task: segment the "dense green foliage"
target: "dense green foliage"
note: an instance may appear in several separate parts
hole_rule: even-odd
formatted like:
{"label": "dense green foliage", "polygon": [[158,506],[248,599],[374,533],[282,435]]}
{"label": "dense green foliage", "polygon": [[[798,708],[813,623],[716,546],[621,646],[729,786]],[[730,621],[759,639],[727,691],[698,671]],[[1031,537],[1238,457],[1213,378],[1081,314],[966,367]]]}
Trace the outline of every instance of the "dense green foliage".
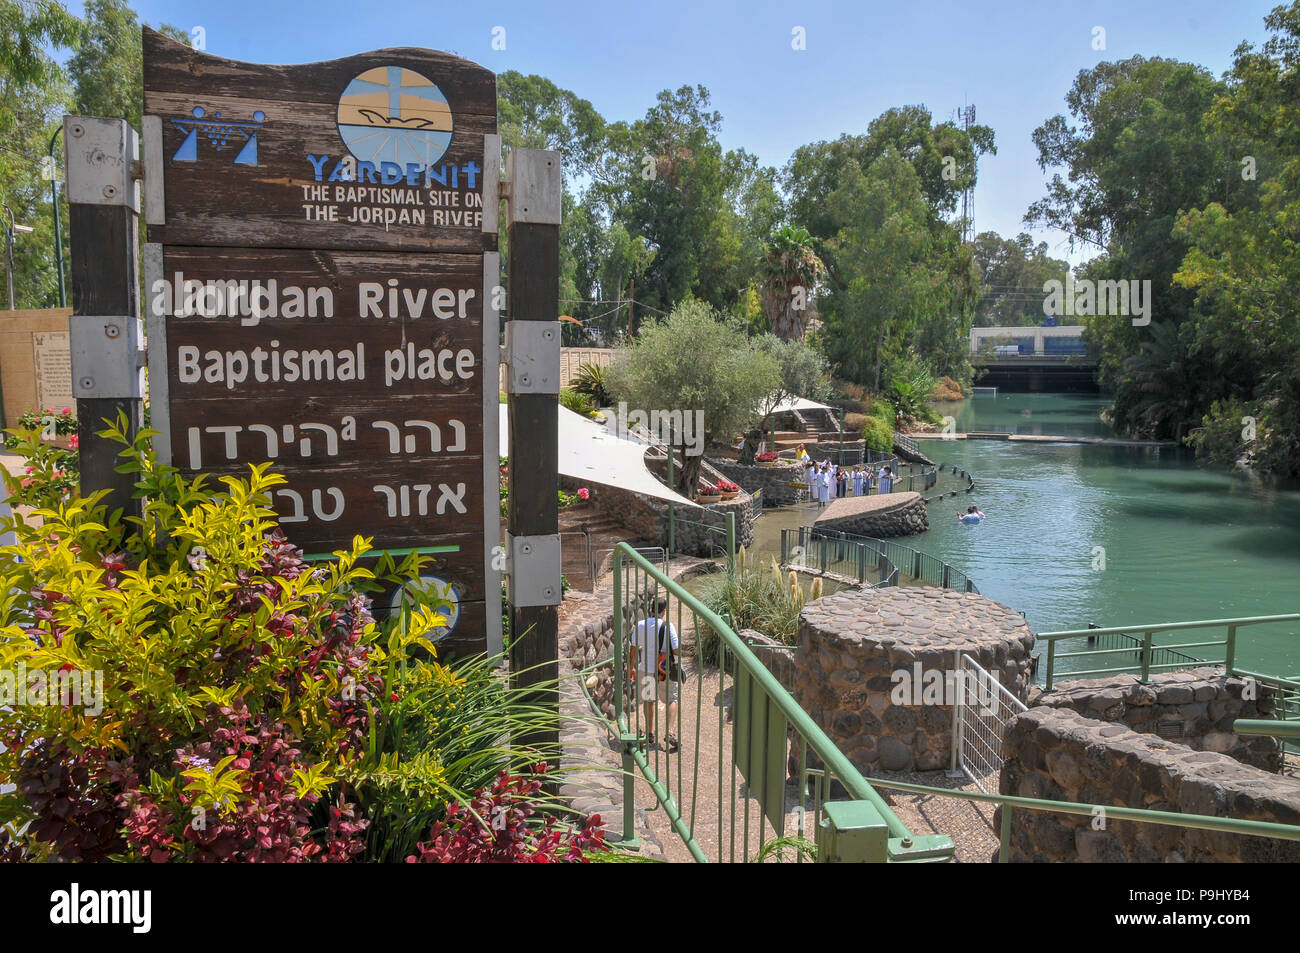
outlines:
{"label": "dense green foliage", "polygon": [[[555,754],[510,743],[547,716],[497,677],[494,660],[438,661],[431,637],[445,620],[446,601],[436,592],[385,624],[372,617],[366,593],[417,575],[420,557],[362,565],[370,543],[358,536],[349,551],[310,565],[277,532],[267,492],[284,479],[257,465],[245,479],[223,478],[220,491],[201,476],[187,481],[152,457],[146,431],[124,455],[146,509],[139,519],[105,511],[101,493],[82,499],[8,478],[12,501],[40,508],[11,522],[19,543],[0,551],[0,692],[0,854],[27,859],[296,861],[403,860],[448,811],[448,804],[466,804],[504,770],[538,763]],[[27,433],[19,446],[40,453],[39,434]],[[126,444],[120,423],[107,434]]]}
{"label": "dense green foliage", "polygon": [[1100,354],[1103,379],[1115,387],[1115,423],[1124,431],[1143,436],[1186,438],[1203,456],[1228,463],[1246,453],[1259,467],[1293,475],[1300,472],[1300,310],[1294,293],[1300,273],[1300,134],[1294,109],[1300,74],[1300,3],[1275,8],[1265,21],[1273,35],[1259,50],[1245,44],[1237,49],[1233,67],[1222,81],[1192,64],[1138,57],[1081,71],[1066,99],[1077,126],[1057,115],[1034,132],[1042,167],[1065,169],[1069,180],[1055,174],[1046,197],[1030,208],[1029,222],[1059,226],[1102,253],[1084,268],[1085,278],[1151,281],[1152,323],[1139,327],[1123,316],[1089,318],[1087,338]]}
{"label": "dense green foliage", "polygon": [[[805,603],[805,593],[795,572],[783,574],[774,558],[769,567],[755,566],[742,546],[738,551],[734,568],[715,577],[701,593],[703,603],[738,632],[745,628],[751,628],[783,644],[794,645],[798,642],[799,615]],[[716,664],[719,638],[708,626],[699,626],[698,657],[704,664]],[[822,590],[821,579],[814,579],[807,597],[813,599],[819,598]]]}
{"label": "dense green foliage", "polygon": [[[677,306],[665,320],[646,323],[640,336],[630,346],[619,350],[608,372],[608,387],[614,398],[646,412],[657,411],[701,412],[706,439],[731,440],[734,434],[750,429],[764,414],[763,404],[781,384],[781,370],[777,358],[747,337],[743,329],[725,321],[704,302],[688,300]],[[693,494],[703,457],[687,453],[680,474],[678,488],[683,494]]]}
{"label": "dense green foliage", "polygon": [[991,231],[976,235],[973,250],[976,265],[981,275],[978,300],[975,306],[974,325],[984,327],[1017,326],[1037,326],[1043,323],[1044,284],[1050,280],[1064,281],[1068,270],[1068,262],[1049,257],[1047,242],[1035,244],[1027,233],[1020,233],[1014,240],[1004,239]]}
{"label": "dense green foliage", "polygon": [[827,273],[817,304],[825,324],[820,340],[838,376],[877,390],[890,384],[909,355],[922,355],[932,372],[965,381],[972,376],[965,343],[976,299],[977,278],[970,249],[962,243],[959,224],[950,221],[962,190],[974,182],[976,156],[994,150],[991,129],[973,126],[969,134],[950,122],[935,124],[923,106],[889,110],[871,123],[865,135],[849,135],[799,148],[785,169],[785,182],[790,195],[790,217],[808,228]]}

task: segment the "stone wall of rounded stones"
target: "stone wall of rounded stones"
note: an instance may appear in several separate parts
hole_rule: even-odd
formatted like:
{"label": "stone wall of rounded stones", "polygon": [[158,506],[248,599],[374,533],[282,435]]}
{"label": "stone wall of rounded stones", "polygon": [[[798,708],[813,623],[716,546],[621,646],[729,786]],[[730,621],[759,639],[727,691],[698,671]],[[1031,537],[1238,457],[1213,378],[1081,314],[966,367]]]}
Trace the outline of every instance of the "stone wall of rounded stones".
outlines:
{"label": "stone wall of rounded stones", "polygon": [[[704,527],[713,527],[725,531],[727,512],[736,513],[736,546],[752,544],[754,523],[759,512],[750,493],[743,492],[733,500],[712,504],[705,508],[677,506],[674,542],[674,553],[708,558],[721,554],[725,548],[725,536]],[[598,511],[616,521],[629,533],[629,537],[653,545],[666,546],[668,533],[668,505],[664,502],[612,486],[600,486],[595,491],[595,504]]]}
{"label": "stone wall of rounded stones", "polygon": [[1209,668],[1153,674],[1144,686],[1135,675],[1119,674],[1105,678],[1058,682],[1053,690],[1035,698],[1034,705],[1071,709],[1087,717],[1124,725],[1140,733],[1155,734],[1195,750],[1218,752],[1266,771],[1277,772],[1281,758],[1279,743],[1272,737],[1237,736],[1232,728],[1234,720],[1270,718],[1275,707],[1272,692],[1266,685]]}
{"label": "stone wall of rounded stones", "polygon": [[[1284,823],[1300,825],[1300,781],[1245,765],[1224,754],[1195,750],[1118,724],[1096,721],[1067,708],[1038,706],[1012,719],[1006,732],[1000,792],[1007,795]],[[1300,862],[1300,842],[1105,819],[1097,815],[1069,815],[1017,810],[1012,823],[1011,860],[1025,862]]]}
{"label": "stone wall of rounded stones", "polygon": [[903,503],[904,497],[900,494],[899,498],[902,505],[890,509],[867,512],[854,517],[814,525],[812,533],[815,538],[821,529],[883,539],[922,533],[928,530],[928,515],[924,500],[919,494],[911,493],[912,498]]}
{"label": "stone wall of rounded stones", "polygon": [[951,754],[952,704],[927,704],[913,695],[910,705],[896,702],[897,671],[912,679],[919,672],[954,672],[960,651],[969,654],[1023,702],[1031,685],[1030,658],[1034,637],[1021,615],[980,595],[926,587],[842,591],[808,604],[801,614],[794,694],[799,703],[861,771],[937,770],[949,766]]}
{"label": "stone wall of rounded stones", "polygon": [[801,468],[793,465],[763,466],[743,466],[735,462],[710,459],[709,463],[727,478],[751,494],[761,490],[763,505],[786,505],[808,499],[807,490],[789,486],[790,483],[803,483],[805,476]]}
{"label": "stone wall of rounded stones", "polygon": [[607,590],[600,590],[580,605],[566,621],[563,628],[566,633],[560,640],[561,676],[590,667],[601,661],[606,662],[586,677],[587,687],[599,711],[608,719],[614,718],[614,683],[612,655],[614,616]]}

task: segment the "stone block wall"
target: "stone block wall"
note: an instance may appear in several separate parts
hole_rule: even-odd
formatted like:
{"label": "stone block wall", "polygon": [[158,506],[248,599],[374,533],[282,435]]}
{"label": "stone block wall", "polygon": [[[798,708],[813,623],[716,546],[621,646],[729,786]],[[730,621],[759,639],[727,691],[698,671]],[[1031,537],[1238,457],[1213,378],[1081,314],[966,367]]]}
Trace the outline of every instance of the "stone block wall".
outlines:
{"label": "stone block wall", "polygon": [[[1284,823],[1300,825],[1300,779],[1278,776],[1241,763],[1223,754],[1193,749],[1124,727],[1087,718],[1068,708],[1038,706],[1011,720],[1004,742],[1005,761],[1000,782],[1000,793],[1017,796]],[[1300,842],[1094,817],[1021,810],[1013,816],[1010,859],[1023,862],[1300,862]]]}
{"label": "stone block wall", "polygon": [[882,539],[923,533],[928,529],[928,516],[925,502],[919,493],[906,491],[892,494],[834,499],[813,525],[812,535],[817,538],[823,531],[840,532]]}
{"label": "stone block wall", "polygon": [[709,459],[710,463],[729,480],[751,494],[761,489],[761,499],[764,505],[784,505],[808,500],[808,491],[789,486],[790,483],[802,483],[805,478],[802,468],[795,466],[744,466],[731,461]]}
{"label": "stone block wall", "polygon": [[[1271,718],[1274,706],[1272,692],[1263,684],[1251,682],[1249,692],[1246,679],[1228,675],[1211,667],[1201,669],[1154,674],[1144,686],[1134,674],[1119,674],[1105,678],[1061,682],[1035,700],[1035,705],[1073,710],[1090,718],[1122,724],[1140,733],[1155,734],[1195,750],[1217,752],[1266,771],[1277,772],[1280,762],[1280,748],[1276,738],[1237,736],[1231,727],[1236,719]],[[1253,693],[1259,697],[1242,698]]]}
{"label": "stone block wall", "polygon": [[[712,504],[707,509],[678,506],[676,512],[678,519],[675,532],[674,552],[708,558],[723,551],[726,536],[694,524],[701,523],[726,531],[726,512],[736,512],[736,546],[752,545],[754,524],[758,511],[750,494],[743,492],[733,500]],[[595,505],[598,511],[619,523],[633,539],[648,541],[649,545],[666,546],[668,533],[667,503],[614,487],[602,485],[594,489]]]}

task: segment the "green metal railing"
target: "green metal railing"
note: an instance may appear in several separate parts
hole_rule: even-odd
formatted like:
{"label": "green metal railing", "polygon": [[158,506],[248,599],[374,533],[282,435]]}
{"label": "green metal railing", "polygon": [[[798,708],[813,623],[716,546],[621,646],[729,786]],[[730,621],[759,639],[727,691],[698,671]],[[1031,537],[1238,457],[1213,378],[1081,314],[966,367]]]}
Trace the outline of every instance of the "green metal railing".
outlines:
{"label": "green metal railing", "polygon": [[1011,838],[1016,810],[1023,810],[1095,817],[1102,816],[1108,821],[1121,820],[1199,830],[1216,831],[1232,834],[1275,838],[1288,841],[1300,841],[1300,825],[1296,825],[1194,814],[1185,814],[1119,806],[1059,801],[955,790],[886,779],[872,778],[868,781],[876,787],[918,794],[952,798],[999,805],[1002,809],[999,837],[998,863],[1008,863],[1011,858]]}
{"label": "green metal railing", "polygon": [[[796,860],[803,861],[809,837],[815,837],[818,861],[949,862],[955,849],[950,837],[914,834],[728,624],[624,542],[616,550],[613,653],[614,725],[621,746],[624,774],[622,843],[636,844],[635,811],[638,787],[651,793],[654,808],[646,814],[679,840],[695,861],[746,861],[768,855],[773,848],[793,845]],[[668,706],[653,700],[667,683],[640,675],[633,681],[629,647],[639,624],[653,618],[658,598],[668,599],[667,621],[683,636],[683,645],[693,640],[696,655],[684,657],[675,724],[668,722]],[[668,734],[681,745],[677,751],[668,750]]]}
{"label": "green metal railing", "polygon": [[965,573],[931,555],[920,552],[896,542],[851,534],[821,530],[814,537],[812,526],[782,530],[780,563],[793,565],[797,546],[803,567],[857,577],[860,584],[873,586],[926,585],[979,594],[979,590]]}
{"label": "green metal railing", "polygon": [[[1074,678],[1129,672],[1140,674],[1140,680],[1145,683],[1153,672],[1181,669],[1202,665],[1222,667],[1230,674],[1274,684],[1285,690],[1284,694],[1288,699],[1293,691],[1300,692],[1300,682],[1246,670],[1236,666],[1237,632],[1240,627],[1300,620],[1300,613],[1277,615],[1055,631],[1036,634],[1037,641],[1047,643],[1045,688],[1052,689],[1059,662],[1071,659],[1086,659],[1090,663],[1103,661],[1103,657],[1127,656],[1129,660],[1103,667],[1068,671],[1069,677]],[[1058,649],[1059,642],[1074,639],[1097,639],[1117,635],[1136,637],[1140,632],[1140,643],[1065,652]],[[1162,633],[1197,629],[1226,629],[1224,637],[1217,639],[1156,643]],[[1166,660],[1160,661],[1162,651]]]}

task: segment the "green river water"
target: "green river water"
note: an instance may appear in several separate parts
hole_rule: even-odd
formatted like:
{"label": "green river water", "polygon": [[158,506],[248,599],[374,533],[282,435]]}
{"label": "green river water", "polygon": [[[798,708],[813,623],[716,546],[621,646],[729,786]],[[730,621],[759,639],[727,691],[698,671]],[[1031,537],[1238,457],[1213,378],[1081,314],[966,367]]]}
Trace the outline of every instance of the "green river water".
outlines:
{"label": "green river water", "polygon": [[[977,490],[929,504],[930,531],[899,541],[940,558],[969,574],[983,594],[1024,613],[1035,632],[1084,627],[1090,622],[1108,626],[1300,612],[1300,492],[1245,475],[1199,467],[1188,452],[1174,447],[1142,448],[972,440],[929,441],[921,447],[934,460],[970,471]],[[974,430],[1106,437],[1110,429],[1097,417],[1107,402],[1095,397],[1053,394],[1005,394],[936,407],[957,419],[957,432]],[[1281,676],[1300,672],[1300,624],[1288,623],[1239,629],[1238,665]],[[805,507],[768,512],[760,522],[758,548],[779,547],[779,526],[810,522],[816,512]],[[957,523],[957,512],[974,502],[988,518],[974,527]],[[1195,641],[1223,638],[1223,630],[1203,631]]]}

